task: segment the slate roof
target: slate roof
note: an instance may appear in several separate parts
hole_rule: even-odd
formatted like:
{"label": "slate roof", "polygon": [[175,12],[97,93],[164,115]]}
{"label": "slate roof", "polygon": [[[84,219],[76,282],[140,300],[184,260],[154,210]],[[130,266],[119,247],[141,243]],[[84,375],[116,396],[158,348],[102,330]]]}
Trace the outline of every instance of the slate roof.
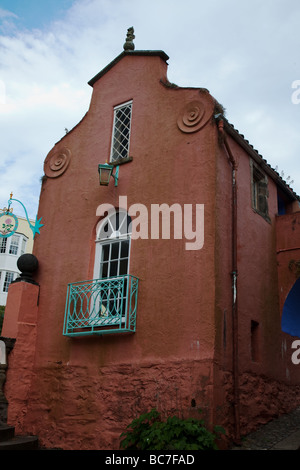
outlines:
{"label": "slate roof", "polygon": [[260,165],[267,175],[271,177],[284,193],[288,195],[291,199],[296,200],[300,202],[300,196],[296,194],[296,193],[274,168],[272,168],[268,162],[263,157],[249,142],[244,135],[239,132],[234,126],[233,124],[229,123],[227,119],[222,116],[224,123],[225,128],[228,134],[252,157],[254,161]]}

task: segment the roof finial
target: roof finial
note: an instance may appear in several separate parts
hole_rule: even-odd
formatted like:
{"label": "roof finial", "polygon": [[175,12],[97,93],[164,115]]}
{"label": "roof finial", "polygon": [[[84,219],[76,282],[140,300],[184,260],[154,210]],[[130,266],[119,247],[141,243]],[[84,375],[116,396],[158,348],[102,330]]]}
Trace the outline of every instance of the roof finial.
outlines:
{"label": "roof finial", "polygon": [[129,29],[128,27],[126,41],[123,46],[123,49],[126,51],[134,50],[135,48],[133,41],[134,38],[135,40],[134,29],[135,28],[131,27]]}

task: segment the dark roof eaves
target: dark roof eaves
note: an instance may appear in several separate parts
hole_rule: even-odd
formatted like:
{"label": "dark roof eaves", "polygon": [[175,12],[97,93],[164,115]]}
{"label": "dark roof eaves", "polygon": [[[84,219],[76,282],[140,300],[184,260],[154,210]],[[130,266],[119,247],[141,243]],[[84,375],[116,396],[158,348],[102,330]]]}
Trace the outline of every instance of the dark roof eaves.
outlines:
{"label": "dark roof eaves", "polygon": [[89,86],[93,86],[96,81],[97,81],[104,75],[124,57],[127,56],[159,56],[163,60],[166,62],[169,58],[169,57],[164,51],[160,50],[135,50],[133,51],[124,51],[121,53],[103,69],[90,80],[88,82]]}
{"label": "dark roof eaves", "polygon": [[244,137],[239,131],[235,129],[233,125],[229,123],[227,119],[222,116],[225,128],[227,132],[251,157],[257,163],[261,166],[264,170],[275,182],[284,192],[288,194],[291,198],[300,202],[300,196],[295,193],[282,178],[276,170],[272,168],[262,156],[253,147]]}

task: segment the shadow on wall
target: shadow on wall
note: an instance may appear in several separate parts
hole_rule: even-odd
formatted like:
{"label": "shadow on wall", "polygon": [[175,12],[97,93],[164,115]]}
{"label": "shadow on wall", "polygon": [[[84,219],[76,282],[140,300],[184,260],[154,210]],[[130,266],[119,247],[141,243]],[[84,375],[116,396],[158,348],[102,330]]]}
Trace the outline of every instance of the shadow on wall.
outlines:
{"label": "shadow on wall", "polygon": [[0,304],[0,336],[1,334],[2,328],[4,317],[5,306],[1,306]]}
{"label": "shadow on wall", "polygon": [[295,336],[300,338],[300,279],[299,277],[291,289],[288,295],[284,304],[281,323],[282,331],[291,335],[291,336]]}

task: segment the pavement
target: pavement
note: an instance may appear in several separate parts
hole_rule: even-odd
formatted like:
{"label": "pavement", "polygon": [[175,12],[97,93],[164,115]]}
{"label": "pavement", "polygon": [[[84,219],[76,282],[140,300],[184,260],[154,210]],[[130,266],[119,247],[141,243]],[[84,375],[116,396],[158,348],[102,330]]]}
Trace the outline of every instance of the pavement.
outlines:
{"label": "pavement", "polygon": [[300,450],[300,406],[290,413],[281,416],[260,427],[259,429],[242,438],[242,442],[240,446],[234,446],[229,450],[296,450]]}

